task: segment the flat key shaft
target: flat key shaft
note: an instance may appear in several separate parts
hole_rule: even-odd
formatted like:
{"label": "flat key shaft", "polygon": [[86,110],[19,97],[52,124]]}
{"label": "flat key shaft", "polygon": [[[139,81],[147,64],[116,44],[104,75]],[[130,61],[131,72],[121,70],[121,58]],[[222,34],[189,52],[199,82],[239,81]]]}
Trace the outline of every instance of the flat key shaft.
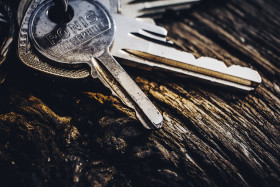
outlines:
{"label": "flat key shaft", "polygon": [[142,91],[135,83],[119,64],[107,51],[99,57],[96,57],[103,63],[99,66],[98,61],[93,61],[94,67],[102,77],[98,77],[103,83],[106,82],[106,86],[111,89],[112,93],[120,98],[122,102],[131,108],[135,110],[136,115],[140,122],[148,129],[158,129],[162,127],[163,118],[159,111]]}

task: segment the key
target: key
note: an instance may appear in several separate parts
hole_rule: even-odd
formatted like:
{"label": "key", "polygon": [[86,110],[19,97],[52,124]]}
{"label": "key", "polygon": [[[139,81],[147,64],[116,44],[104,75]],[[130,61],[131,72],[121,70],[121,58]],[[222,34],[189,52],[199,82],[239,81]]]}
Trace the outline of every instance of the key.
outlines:
{"label": "key", "polygon": [[[177,50],[173,47],[166,40],[167,31],[156,26],[138,21],[118,15],[113,15],[117,26],[122,29],[116,31],[116,38],[110,52],[115,56],[121,59],[125,59],[126,65],[150,70],[155,69],[172,72],[173,75],[177,73],[177,76],[186,76],[209,82],[210,83],[232,87],[247,91],[254,90],[261,82],[261,78],[257,71],[248,68],[235,65],[228,67],[221,61],[207,57],[201,57],[197,60],[192,54]],[[128,38],[125,40],[121,40],[121,38]],[[111,4],[106,6],[115,6]]]}
{"label": "key", "polygon": [[144,2],[135,2],[131,0],[119,0],[120,2],[120,14],[127,16],[136,18],[143,17],[150,17],[158,15],[164,13],[167,9],[171,9],[172,10],[177,11],[185,9],[189,9],[192,5],[197,3],[201,1],[202,0],[163,0]]}
{"label": "key", "polygon": [[157,26],[119,15],[114,15],[115,22],[121,29],[116,31],[116,37],[110,52],[115,56],[119,58],[125,60],[126,64],[130,66],[152,70],[153,68],[159,70],[168,71],[178,75],[191,77],[206,81],[210,83],[218,84],[235,88],[247,91],[251,91],[252,90],[261,83],[261,78],[257,71],[244,67],[233,65],[228,67],[222,62],[212,58],[206,57],[201,57],[197,59],[190,53],[189,53],[175,49],[171,44],[166,42],[165,36],[168,32]]}
{"label": "key", "polygon": [[100,2],[104,4],[105,7],[109,8],[111,13],[114,14],[119,14],[130,17],[136,18],[139,20],[147,22],[153,24],[157,25],[156,24],[153,18],[158,17],[167,10],[180,11],[184,9],[189,9],[192,5],[197,3],[201,1],[202,0],[163,0],[144,2],[137,2],[130,0],[100,0]]}
{"label": "key", "polygon": [[[68,20],[63,24],[56,24],[54,19],[51,21],[48,15],[54,3],[50,0],[42,3],[35,11],[29,21],[29,34],[31,42],[40,54],[55,62],[63,64],[68,64],[72,65],[86,63],[91,67],[91,76],[94,78],[99,78],[101,82],[111,90],[113,94],[120,98],[122,102],[134,110],[139,121],[148,129],[156,129],[161,128],[163,120],[162,116],[158,110],[112,56],[109,52],[109,47],[113,41],[114,31],[114,23],[110,14],[99,2],[92,0],[74,0],[68,1],[72,8],[73,16],[72,21]],[[79,27],[77,23],[80,23]]]}

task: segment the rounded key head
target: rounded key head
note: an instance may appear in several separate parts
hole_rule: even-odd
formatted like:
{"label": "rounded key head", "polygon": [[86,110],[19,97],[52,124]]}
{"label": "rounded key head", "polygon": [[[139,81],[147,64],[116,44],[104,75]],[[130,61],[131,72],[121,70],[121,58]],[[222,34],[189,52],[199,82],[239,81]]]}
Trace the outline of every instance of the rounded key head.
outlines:
{"label": "rounded key head", "polygon": [[72,64],[83,62],[88,62],[93,57],[97,57],[104,53],[112,43],[115,29],[113,20],[109,12],[98,2],[94,0],[70,0],[69,3],[68,13],[73,17],[68,20],[59,21],[52,19],[50,14],[57,13],[52,10],[54,4],[52,0],[48,0],[38,6],[32,15],[29,24],[29,29],[30,39],[39,53],[54,61],[63,63]]}

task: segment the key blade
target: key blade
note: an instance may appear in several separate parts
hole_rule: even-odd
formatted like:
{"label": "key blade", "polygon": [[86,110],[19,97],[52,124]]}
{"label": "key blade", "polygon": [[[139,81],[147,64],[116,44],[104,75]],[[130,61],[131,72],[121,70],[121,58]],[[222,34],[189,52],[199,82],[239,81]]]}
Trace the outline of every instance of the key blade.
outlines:
{"label": "key blade", "polygon": [[154,17],[154,18],[159,15],[165,13],[167,9],[169,10],[176,11],[174,12],[179,11],[185,10],[188,9],[192,8],[190,7],[192,6],[188,4],[186,5],[174,6],[167,8],[152,9],[148,9],[140,10],[138,13],[136,18],[143,18]]}
{"label": "key blade", "polygon": [[[126,49],[127,52],[143,59],[153,62],[153,66],[159,68],[163,67],[167,70],[169,69],[173,71],[175,70],[171,68],[179,68],[183,73],[185,69],[188,71],[184,74],[194,75],[198,78],[203,78],[208,75],[210,77],[206,79],[212,78],[211,81],[216,82],[220,79],[219,83],[225,83],[230,86],[235,85],[240,85],[244,86],[245,90],[251,90],[256,87],[261,83],[261,78],[257,71],[253,70],[249,68],[243,67],[237,65],[233,65],[228,67],[221,61],[212,58],[206,57],[201,57],[197,59],[185,59],[184,61],[180,61],[168,58],[153,54],[152,54],[151,50],[149,53],[134,50]],[[249,89],[246,87],[252,87]],[[243,87],[237,86],[241,88]]]}
{"label": "key blade", "polygon": [[179,11],[185,9],[189,9],[195,3],[197,3],[201,1],[199,0],[188,0],[190,1],[182,0],[178,0],[176,1],[170,0],[166,1],[160,1],[146,2],[145,5],[146,5],[145,8],[142,9],[138,11],[138,13],[137,17],[151,17],[155,16],[159,14],[163,14],[167,10]]}
{"label": "key blade", "polygon": [[123,0],[121,2],[121,14],[124,15],[134,17],[143,17],[145,12],[152,14],[155,13],[161,13],[165,12],[166,9],[172,9],[177,7],[177,8],[181,7],[185,7],[189,8],[189,5],[196,3],[197,3],[201,0],[172,0],[158,1],[146,2],[132,3],[131,1]]}
{"label": "key blade", "polygon": [[144,8],[141,10],[161,9],[164,8],[170,8],[174,6],[178,6],[183,5],[196,3],[201,1],[199,0],[165,0],[163,1],[158,1],[146,2],[142,3],[144,4]]}
{"label": "key blade", "polygon": [[[116,25],[122,27],[117,27],[114,43],[111,48],[112,55],[121,59],[132,61],[126,65],[148,69],[156,68],[173,72],[173,74],[177,74],[190,76],[228,86],[239,88],[247,91],[252,89],[261,83],[261,78],[257,72],[248,68],[237,66],[233,66],[227,67],[223,62],[207,57],[203,57],[196,59],[192,54],[182,51],[176,49],[161,38],[151,37],[152,33],[157,33],[150,30],[156,30],[154,25],[144,23],[118,15],[119,16],[114,16]],[[144,33],[149,30],[149,35]],[[127,38],[124,41],[123,38]]]}
{"label": "key blade", "polygon": [[114,59],[108,52],[104,52],[106,53],[96,58],[101,61],[100,62],[94,59],[92,61],[94,67],[99,76],[100,80],[104,83],[105,82],[108,88],[126,105],[135,111],[138,120],[148,129],[158,129],[162,127],[163,119],[162,115],[148,98],[130,77]]}
{"label": "key blade", "polygon": [[250,91],[254,90],[256,86],[255,87],[247,86],[239,84],[229,81],[221,79],[215,78],[215,77],[204,74],[198,73],[177,67],[168,65],[154,61],[148,60],[138,56],[136,56],[140,54],[138,52],[130,50],[121,50],[122,52],[115,55],[114,53],[113,53],[115,57],[119,59],[122,64],[128,66],[143,69],[147,71],[157,70],[161,71],[168,72],[172,75],[178,77],[189,77],[202,81],[215,85],[225,86],[245,91]]}

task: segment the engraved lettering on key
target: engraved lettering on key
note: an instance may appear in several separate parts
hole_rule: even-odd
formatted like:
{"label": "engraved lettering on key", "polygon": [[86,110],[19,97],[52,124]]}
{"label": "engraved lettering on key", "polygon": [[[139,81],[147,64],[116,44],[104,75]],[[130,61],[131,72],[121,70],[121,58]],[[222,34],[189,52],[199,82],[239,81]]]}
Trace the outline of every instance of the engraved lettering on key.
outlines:
{"label": "engraved lettering on key", "polygon": [[71,30],[74,34],[77,34],[79,30],[80,31],[84,29],[83,28],[78,21],[74,21],[73,23],[70,23],[67,25]]}
{"label": "engraved lettering on key", "polygon": [[[79,45],[79,41],[83,41],[83,39],[87,39],[91,37],[96,33],[93,32],[97,32],[101,30],[107,26],[101,22],[95,24],[98,20],[98,18],[94,12],[95,11],[88,11],[85,15],[86,20],[81,16],[78,17],[78,20],[72,22],[67,24],[65,28],[59,28],[55,31],[52,33],[46,35],[45,37],[50,43],[53,46],[59,43],[64,39],[70,38],[71,34],[72,34],[75,39],[71,39],[70,41],[65,41],[65,43],[60,44],[63,45],[67,48],[70,46],[66,43],[70,42],[75,45]],[[87,29],[86,28],[90,25],[88,24],[93,25],[91,28]],[[85,31],[82,30],[86,29]]]}
{"label": "engraved lettering on key", "polygon": [[[36,27],[30,28],[34,34],[30,37],[37,37],[36,43],[46,49],[45,52],[49,55],[57,56],[61,56],[78,47],[84,43],[101,34],[111,28],[110,23],[104,11],[100,9],[96,6],[91,6],[91,9],[89,10],[85,8],[83,9],[76,10],[75,15],[72,20],[68,23],[58,25],[50,20],[47,25],[44,26],[44,32],[40,32],[42,28],[38,29]],[[38,22],[44,22],[49,19],[47,14],[43,14],[36,19],[32,20],[33,24],[38,24]],[[73,6],[80,7],[84,6],[88,3],[85,1],[81,1],[81,5],[75,5]],[[36,16],[39,13],[35,11],[34,15]],[[45,6],[49,6],[46,3]]]}
{"label": "engraved lettering on key", "polygon": [[60,42],[62,41],[60,40],[70,37],[70,32],[66,29],[60,28],[53,34],[49,34],[44,37],[49,41],[51,45],[55,45]]}
{"label": "engraved lettering on key", "polygon": [[86,18],[89,22],[90,20],[90,24],[94,24],[97,20],[98,22],[98,17],[96,15],[94,11],[88,11],[86,14]]}
{"label": "engraved lettering on key", "polygon": [[83,17],[79,17],[79,20],[84,27],[87,28],[88,27],[88,23],[85,21]]}

